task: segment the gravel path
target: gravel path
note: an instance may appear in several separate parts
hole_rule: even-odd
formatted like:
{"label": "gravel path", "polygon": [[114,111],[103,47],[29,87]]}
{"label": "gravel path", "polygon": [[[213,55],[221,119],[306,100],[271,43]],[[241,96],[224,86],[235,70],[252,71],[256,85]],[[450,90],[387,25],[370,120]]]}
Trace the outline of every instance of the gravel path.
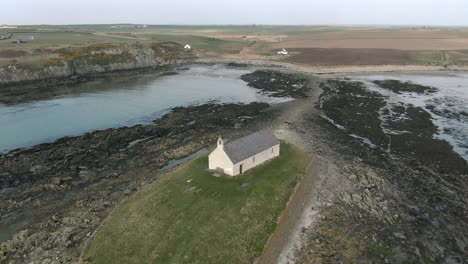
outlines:
{"label": "gravel path", "polygon": [[281,115],[273,122],[272,127],[276,136],[280,139],[299,146],[314,156],[314,160],[293,194],[287,208],[283,214],[274,233],[266,246],[263,254],[258,263],[293,263],[296,250],[302,247],[305,239],[304,234],[304,230],[313,226],[321,216],[319,212],[319,208],[329,205],[333,199],[334,194],[347,187],[347,184],[339,184],[339,180],[343,177],[340,173],[336,165],[328,158],[322,155],[323,143],[318,135],[314,131],[307,128],[308,119],[312,116],[319,117],[320,113],[314,106],[321,92],[318,86],[320,79],[314,79],[310,82],[312,87],[310,97],[285,103],[281,105]]}

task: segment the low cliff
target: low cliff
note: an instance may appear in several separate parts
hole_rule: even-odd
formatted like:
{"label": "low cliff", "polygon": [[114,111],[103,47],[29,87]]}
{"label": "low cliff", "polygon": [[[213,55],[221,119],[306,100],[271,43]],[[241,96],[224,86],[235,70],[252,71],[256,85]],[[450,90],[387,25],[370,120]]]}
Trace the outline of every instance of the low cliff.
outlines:
{"label": "low cliff", "polygon": [[123,44],[97,45],[82,47],[66,48],[54,50],[48,57],[46,62],[34,64],[17,64],[6,66],[0,68],[0,87],[4,87],[35,83],[35,82],[61,80],[85,76],[97,76],[101,74],[115,72],[142,69],[172,65],[188,62],[195,58],[191,52],[187,51],[179,44],[171,42],[163,42],[165,43],[142,44]]}

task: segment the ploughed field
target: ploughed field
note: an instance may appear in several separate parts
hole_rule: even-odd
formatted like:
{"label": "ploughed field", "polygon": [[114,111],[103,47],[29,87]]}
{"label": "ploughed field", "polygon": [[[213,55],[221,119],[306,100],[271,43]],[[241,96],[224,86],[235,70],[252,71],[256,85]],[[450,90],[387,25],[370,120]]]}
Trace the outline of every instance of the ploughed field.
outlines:
{"label": "ploughed field", "polygon": [[348,28],[348,30],[344,29],[339,30],[335,29],[319,31],[313,33],[303,34],[291,35],[284,39],[282,43],[273,45],[276,48],[337,48],[363,49],[386,49],[409,50],[457,50],[466,49],[468,44],[467,31],[462,29],[458,30],[452,29],[412,29],[406,28],[396,29],[380,29],[376,28],[360,29],[356,29]]}
{"label": "ploughed field", "polygon": [[364,30],[334,30],[296,35],[290,35],[282,41],[273,45],[275,49],[286,48],[292,53],[286,60],[291,62],[310,65],[322,65],[326,66],[343,65],[466,65],[468,58],[466,50],[468,46],[468,40],[465,30],[434,29],[430,30],[414,30],[406,29],[380,30],[376,29]]}
{"label": "ploughed field", "polygon": [[114,263],[118,262],[133,263],[252,263],[261,255],[263,248],[274,229],[281,213],[284,209],[295,186],[305,172],[311,160],[310,156],[295,146],[282,143],[280,157],[251,170],[237,177],[222,176],[207,170],[208,159],[206,154],[196,158],[164,176],[134,195],[117,207],[97,233],[92,242],[84,249],[84,263]]}
{"label": "ploughed field", "polygon": [[445,51],[435,50],[431,51],[419,50],[378,49],[364,48],[292,48],[288,50],[291,52],[290,57],[284,59],[287,61],[309,65],[337,66],[344,65],[354,66],[363,65],[420,65],[437,66],[460,65],[465,65],[468,61],[468,50],[455,50]]}

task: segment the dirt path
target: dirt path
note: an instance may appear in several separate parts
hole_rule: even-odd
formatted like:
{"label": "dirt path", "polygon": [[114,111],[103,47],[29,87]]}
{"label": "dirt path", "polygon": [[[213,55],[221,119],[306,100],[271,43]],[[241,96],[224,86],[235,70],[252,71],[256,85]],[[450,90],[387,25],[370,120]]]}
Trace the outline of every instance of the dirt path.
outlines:
{"label": "dirt path", "polygon": [[274,233],[266,246],[263,254],[258,263],[293,263],[295,256],[295,252],[302,247],[306,240],[304,232],[307,228],[311,228],[321,217],[319,210],[331,204],[335,194],[348,187],[346,184],[340,184],[340,179],[344,178],[340,172],[339,168],[333,163],[334,159],[329,159],[325,156],[321,154],[323,148],[322,141],[312,133],[306,133],[307,123],[312,116],[319,117],[321,113],[314,106],[321,92],[318,86],[320,79],[315,79],[310,83],[313,87],[310,97],[305,99],[293,101],[282,105],[281,114],[275,121],[272,127],[277,137],[282,140],[299,146],[314,156],[314,160],[302,180],[298,185]]}
{"label": "dirt path", "polygon": [[330,179],[336,178],[338,171],[334,165],[322,157],[315,157],[303,179],[298,185],[289,203],[287,208],[283,214],[274,233],[268,243],[259,262],[261,264],[277,263],[284,264],[293,262],[295,258],[295,250],[302,247],[305,242],[303,231],[309,228],[320,219],[319,208],[328,204],[328,200],[334,195],[330,191],[329,186],[326,186]]}

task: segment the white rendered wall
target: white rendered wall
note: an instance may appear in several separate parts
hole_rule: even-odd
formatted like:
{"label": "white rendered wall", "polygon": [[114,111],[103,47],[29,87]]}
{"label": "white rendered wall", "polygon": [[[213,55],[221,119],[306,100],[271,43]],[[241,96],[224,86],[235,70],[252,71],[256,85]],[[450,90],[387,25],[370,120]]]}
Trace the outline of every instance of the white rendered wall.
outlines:
{"label": "white rendered wall", "polygon": [[[240,174],[240,166],[242,163],[243,167],[243,173],[250,169],[259,165],[269,160],[279,156],[280,152],[280,144],[278,144],[270,148],[244,160],[235,164],[234,165],[233,172],[231,176],[235,176]],[[254,160],[255,157],[255,162]]]}
{"label": "white rendered wall", "polygon": [[223,146],[218,146],[214,151],[210,153],[208,158],[209,160],[209,169],[212,170],[221,170],[226,174],[231,176],[235,176],[233,174],[233,164],[230,159],[224,151],[222,147]]}

